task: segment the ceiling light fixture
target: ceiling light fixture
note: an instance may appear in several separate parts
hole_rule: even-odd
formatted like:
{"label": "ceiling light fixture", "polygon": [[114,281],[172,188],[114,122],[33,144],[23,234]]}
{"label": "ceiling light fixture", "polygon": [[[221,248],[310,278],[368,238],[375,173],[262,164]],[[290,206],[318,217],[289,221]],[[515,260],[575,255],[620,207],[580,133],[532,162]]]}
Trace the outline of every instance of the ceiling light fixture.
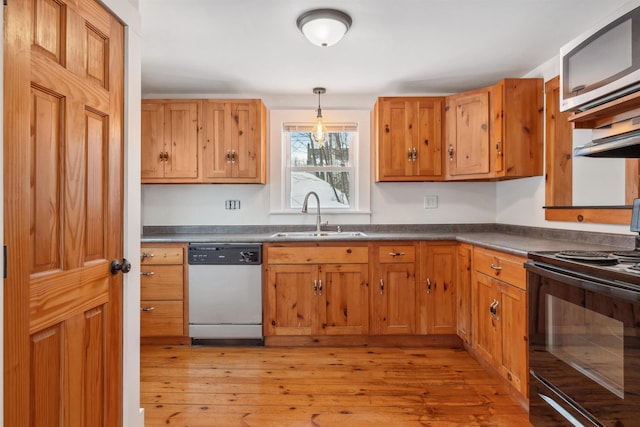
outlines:
{"label": "ceiling light fixture", "polygon": [[312,131],[311,135],[313,140],[318,144],[318,148],[322,148],[322,145],[326,138],[326,129],[323,122],[322,113],[320,103],[320,95],[326,93],[326,88],[317,87],[313,89],[313,93],[318,95],[318,100],[317,119]]}
{"label": "ceiling light fixture", "polygon": [[349,29],[352,23],[351,17],[342,11],[331,9],[316,9],[303,13],[297,20],[297,26],[309,41],[317,46],[326,47],[333,45],[339,41]]}

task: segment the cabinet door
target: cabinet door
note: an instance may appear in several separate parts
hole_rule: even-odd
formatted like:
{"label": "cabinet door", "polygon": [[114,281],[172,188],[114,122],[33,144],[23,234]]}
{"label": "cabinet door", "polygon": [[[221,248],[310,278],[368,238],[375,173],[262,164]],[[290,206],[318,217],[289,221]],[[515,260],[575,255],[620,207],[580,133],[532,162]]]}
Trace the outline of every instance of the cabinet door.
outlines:
{"label": "cabinet door", "polygon": [[181,179],[188,178],[198,179],[198,105],[196,100],[189,102],[170,102],[165,105],[165,125],[164,129],[165,139],[165,152],[168,153],[165,163],[165,177]]}
{"label": "cabinet door", "polygon": [[164,106],[160,103],[151,103],[143,102],[141,113],[141,178],[162,178],[164,175],[164,163],[163,159],[164,147]]}
{"label": "cabinet door", "polygon": [[471,309],[471,298],[472,294],[471,287],[471,247],[465,244],[460,244],[457,249],[457,259],[456,266],[457,272],[456,279],[457,287],[456,291],[457,309],[457,332],[461,339],[470,345],[471,341],[472,322]]}
{"label": "cabinet door", "polygon": [[376,334],[414,334],[416,321],[415,308],[415,263],[386,263],[378,265],[378,283],[374,284],[372,291],[374,295],[376,323]]}
{"label": "cabinet door", "polygon": [[232,173],[231,155],[232,147],[230,135],[230,108],[229,104],[224,102],[207,100],[203,102],[203,175],[205,181],[210,182],[222,178],[230,177]]}
{"label": "cabinet door", "polygon": [[496,311],[501,323],[502,335],[501,363],[499,369],[502,375],[518,390],[526,397],[528,392],[528,367],[527,362],[528,344],[527,335],[528,331],[527,320],[527,292],[512,286],[501,284],[500,289],[501,299]]}
{"label": "cabinet door", "polygon": [[414,161],[415,165],[415,175],[427,178],[441,177],[442,173],[442,131],[443,101],[440,99],[421,99],[417,101],[417,126],[414,127],[415,133],[413,140],[413,145],[416,149],[416,153]]}
{"label": "cabinet door", "polygon": [[236,178],[252,180],[258,178],[258,169],[260,158],[260,145],[259,118],[257,104],[253,101],[243,102],[233,101],[230,106],[231,112],[230,137],[232,148],[232,176]]}
{"label": "cabinet door", "polygon": [[456,292],[455,281],[456,245],[434,245],[423,241],[421,249],[421,266],[425,267],[417,290],[419,306],[418,325],[418,333],[437,334],[455,334],[457,329],[456,312]]}
{"label": "cabinet door", "polygon": [[406,177],[413,175],[413,166],[409,156],[412,145],[412,137],[413,131],[410,127],[410,122],[414,113],[411,102],[407,102],[403,99],[381,99],[379,103],[378,144],[378,176],[380,180]]}
{"label": "cabinet door", "polygon": [[369,333],[369,319],[368,300],[369,296],[368,275],[368,264],[329,264],[319,266],[321,280],[319,292],[318,307],[319,315],[316,333],[330,335],[363,335]]}
{"label": "cabinet door", "polygon": [[316,322],[317,290],[314,296],[314,279],[317,285],[317,267],[313,265],[270,265],[267,272],[268,276],[266,287],[266,304],[264,308],[264,332],[266,336],[281,335],[312,335],[312,325]]}
{"label": "cabinet door", "polygon": [[473,346],[484,359],[488,362],[495,365],[501,358],[501,336],[500,323],[497,317],[492,314],[490,309],[495,302],[500,300],[499,283],[487,276],[479,273],[474,273],[473,292],[474,297],[473,310]]}
{"label": "cabinet door", "polygon": [[488,174],[490,170],[489,147],[489,90],[480,90],[448,98],[446,111],[447,131],[447,141],[448,175]]}

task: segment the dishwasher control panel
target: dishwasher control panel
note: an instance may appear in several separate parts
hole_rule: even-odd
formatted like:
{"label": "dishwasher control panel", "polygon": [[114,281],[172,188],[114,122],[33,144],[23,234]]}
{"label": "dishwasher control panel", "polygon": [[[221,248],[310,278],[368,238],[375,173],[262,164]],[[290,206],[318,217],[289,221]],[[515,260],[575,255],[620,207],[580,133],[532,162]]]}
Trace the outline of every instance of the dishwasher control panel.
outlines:
{"label": "dishwasher control panel", "polygon": [[261,244],[245,244],[223,243],[190,243],[188,246],[188,264],[193,265],[252,265],[261,264]]}

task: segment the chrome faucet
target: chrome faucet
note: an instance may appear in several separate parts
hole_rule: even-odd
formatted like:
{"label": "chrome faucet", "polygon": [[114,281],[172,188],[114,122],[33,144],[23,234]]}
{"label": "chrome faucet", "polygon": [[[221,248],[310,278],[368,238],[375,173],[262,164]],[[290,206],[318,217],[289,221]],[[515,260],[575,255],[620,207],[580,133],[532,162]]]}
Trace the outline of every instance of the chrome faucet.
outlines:
{"label": "chrome faucet", "polygon": [[302,209],[301,213],[307,213],[308,211],[308,199],[310,195],[311,195],[315,196],[317,203],[317,213],[316,228],[316,232],[319,233],[321,232],[321,224],[320,203],[319,196],[313,191],[309,191],[305,196],[303,203]]}

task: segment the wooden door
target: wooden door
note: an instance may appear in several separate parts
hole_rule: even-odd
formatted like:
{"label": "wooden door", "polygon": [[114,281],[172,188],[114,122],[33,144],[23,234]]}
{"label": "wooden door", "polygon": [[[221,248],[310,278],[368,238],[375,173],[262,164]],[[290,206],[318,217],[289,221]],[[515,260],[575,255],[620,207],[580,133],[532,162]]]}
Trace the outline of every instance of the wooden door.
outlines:
{"label": "wooden door", "polygon": [[311,335],[313,325],[317,316],[316,312],[317,298],[317,289],[314,296],[314,279],[317,286],[317,265],[270,265],[268,269],[265,301],[267,301],[264,314],[264,328],[265,336],[282,335]]}
{"label": "wooden door", "polygon": [[224,180],[232,175],[231,153],[232,145],[230,136],[231,132],[230,108],[230,104],[222,101],[207,100],[203,102],[203,129],[204,133],[203,142],[203,174],[205,182],[216,182],[216,180]]}
{"label": "wooden door", "polygon": [[385,335],[392,334],[414,334],[416,321],[415,308],[415,263],[385,263],[378,266],[378,283],[374,284],[372,291],[376,302],[375,307],[377,333]]}
{"label": "wooden door", "polygon": [[369,296],[368,285],[368,264],[327,264],[320,266],[320,275],[322,282],[322,287],[318,304],[318,320],[315,333],[330,335],[366,335],[369,331],[369,319],[368,300]]}
{"label": "wooden door", "polygon": [[499,319],[491,314],[490,307],[501,298],[498,290],[499,282],[483,274],[474,273],[473,292],[474,297],[473,306],[473,346],[487,362],[494,364],[501,359],[500,351],[501,349],[501,333]]}
{"label": "wooden door", "polygon": [[411,103],[406,102],[402,99],[396,100],[388,100],[384,99],[380,101],[379,111],[380,115],[377,132],[379,141],[378,148],[378,161],[379,179],[390,178],[401,178],[413,175],[413,168],[412,164],[409,160],[409,151],[412,145],[412,131],[409,127],[412,112]]}
{"label": "wooden door", "polygon": [[235,101],[231,103],[231,121],[230,125],[231,129],[230,135],[232,150],[232,177],[242,180],[251,180],[257,178],[260,152],[260,138],[259,117],[258,113],[257,102],[253,101]]}
{"label": "wooden door", "polygon": [[192,179],[197,180],[199,167],[198,156],[199,158],[198,129],[198,105],[197,101],[184,101],[180,102],[170,102],[165,105],[165,127],[164,131],[165,139],[165,178],[188,179]]}
{"label": "wooden door", "polygon": [[500,371],[509,382],[526,397],[528,393],[528,325],[527,320],[528,316],[527,293],[515,287],[504,284],[500,286],[500,304],[497,309],[497,313],[500,318],[502,334],[502,345]]}
{"label": "wooden door", "polygon": [[448,174],[452,176],[474,174],[486,174],[490,172],[489,146],[489,92],[485,90],[480,90],[471,93],[449,97],[447,104],[446,118],[447,124],[447,144]]}
{"label": "wooden door", "polygon": [[471,310],[472,305],[471,300],[472,296],[471,283],[471,246],[464,244],[460,244],[457,249],[456,272],[457,327],[457,335],[467,343],[471,344],[472,319]]}
{"label": "wooden door", "polygon": [[428,99],[421,99],[417,101],[417,126],[415,126],[415,134],[413,144],[417,151],[414,162],[416,163],[415,170],[416,175],[427,178],[434,178],[442,176],[442,130],[443,100],[438,98],[434,99],[430,98]]}
{"label": "wooden door", "polygon": [[425,268],[417,290],[417,301],[419,301],[419,318],[418,332],[430,334],[455,334],[457,329],[456,314],[456,289],[455,285],[456,245],[430,244],[424,241],[422,245],[420,265]]}
{"label": "wooden door", "polygon": [[165,159],[164,154],[165,150],[164,143],[164,105],[160,102],[143,102],[141,113],[141,177],[143,181],[148,178],[153,179],[164,177],[164,171]]}
{"label": "wooden door", "polygon": [[10,1],[5,8],[4,68],[4,231],[7,247],[8,276],[5,281],[4,366],[4,426],[117,426],[122,424],[122,276],[110,274],[110,260],[122,258],[123,176],[123,70],[124,34],[122,25],[93,0]]}

